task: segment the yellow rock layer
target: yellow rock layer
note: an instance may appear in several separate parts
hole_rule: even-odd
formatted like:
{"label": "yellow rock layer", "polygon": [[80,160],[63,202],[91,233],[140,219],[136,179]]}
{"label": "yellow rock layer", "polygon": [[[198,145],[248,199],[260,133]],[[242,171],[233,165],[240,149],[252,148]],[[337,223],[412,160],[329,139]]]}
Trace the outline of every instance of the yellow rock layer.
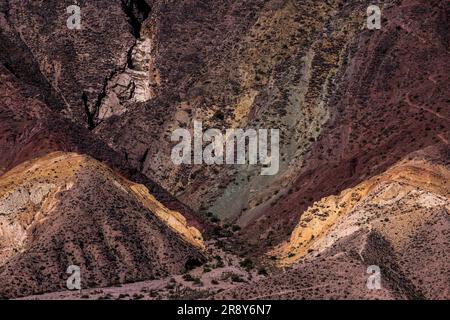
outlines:
{"label": "yellow rock layer", "polygon": [[247,117],[250,111],[254,101],[258,93],[259,92],[255,90],[251,90],[246,94],[240,97],[240,99],[234,111],[234,120],[236,125],[238,125],[241,121]]}
{"label": "yellow rock layer", "polygon": [[[344,190],[337,196],[334,195],[326,197],[315,203],[304,212],[301,216],[300,221],[292,233],[289,241],[285,242],[271,250],[268,254],[277,258],[277,264],[280,266],[290,266],[306,255],[311,248],[313,244],[326,235],[335,224],[337,219],[347,214],[363,201],[368,194],[383,183],[389,182],[400,183],[403,185],[405,190],[389,189],[397,195],[405,191],[416,189],[420,189],[448,198],[450,197],[450,170],[442,165],[433,165],[423,161],[416,160],[401,163],[393,167],[384,173],[361,183],[355,187]],[[376,202],[378,201],[382,202],[383,199],[372,199]],[[382,196],[388,196],[384,192]]]}
{"label": "yellow rock layer", "polygon": [[99,172],[111,180],[116,186],[132,196],[141,203],[154,215],[179,235],[182,239],[201,250],[205,249],[201,233],[196,228],[188,226],[186,219],[180,213],[168,209],[151,195],[145,186],[133,183],[112,170],[107,166],[87,156],[73,153],[56,152],[25,162],[14,168],[0,177],[0,263],[20,251],[26,238],[26,231],[32,224],[41,223],[52,213],[53,209],[58,203],[56,195],[62,191],[71,189],[77,180],[76,174],[85,168]]}
{"label": "yellow rock layer", "polygon": [[60,184],[64,182],[66,183],[74,181],[74,176],[82,167],[82,163],[87,159],[84,156],[72,153],[54,152],[33,160],[27,161],[17,166],[0,177],[0,199],[7,193],[12,191],[16,187],[30,181],[46,183]]}
{"label": "yellow rock layer", "polygon": [[178,233],[184,240],[202,250],[206,250],[200,231],[194,227],[188,226],[185,217],[178,212],[170,210],[158,201],[154,196],[150,194],[148,190],[144,185],[138,184],[131,184],[130,187],[137,198],[142,203],[162,221],[174,231]]}

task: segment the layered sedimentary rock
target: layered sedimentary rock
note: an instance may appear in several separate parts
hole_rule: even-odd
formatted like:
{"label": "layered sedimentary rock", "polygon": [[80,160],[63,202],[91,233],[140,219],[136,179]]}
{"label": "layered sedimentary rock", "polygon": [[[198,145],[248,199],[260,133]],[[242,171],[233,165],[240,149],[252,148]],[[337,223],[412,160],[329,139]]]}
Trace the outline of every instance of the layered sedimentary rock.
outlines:
{"label": "layered sedimentary rock", "polygon": [[[288,241],[274,248],[269,254],[280,267],[288,268],[286,272],[255,283],[219,294],[216,298],[286,299],[317,298],[336,299],[448,299],[450,295],[448,288],[450,264],[448,257],[450,245],[450,174],[448,159],[444,161],[440,152],[429,148],[395,165],[385,172],[339,194],[321,199],[301,214],[300,221]],[[380,287],[375,290],[366,285],[375,267],[379,271]]]}
{"label": "layered sedimentary rock", "polygon": [[0,182],[0,296],[13,297],[66,289],[67,269],[70,265],[80,266],[84,287],[102,286],[161,277],[183,272],[195,261],[200,264],[204,259],[204,246],[201,234],[196,228],[187,225],[186,219],[179,213],[168,209],[153,197],[144,186],[135,184],[115,173],[106,166],[88,157],[76,154],[57,152],[22,164],[2,176]]}
{"label": "layered sedimentary rock", "polygon": [[[403,1],[387,5],[383,12],[383,27],[379,30],[366,30],[361,19],[360,29],[353,37],[329,89],[330,97],[327,106],[330,116],[318,137],[305,154],[291,184],[277,190],[277,199],[264,206],[255,214],[253,222],[248,226],[246,240],[257,245],[262,242],[276,244],[292,231],[299,216],[308,206],[326,196],[338,194],[344,190],[385,171],[392,165],[405,158],[408,154],[429,146],[439,146],[448,149],[450,121],[448,98],[443,93],[449,90],[448,42],[442,28],[448,21],[444,18],[446,10],[442,2]],[[349,4],[345,8],[354,12],[360,12]],[[419,23],[426,20],[425,25]]]}
{"label": "layered sedimentary rock", "polygon": [[[25,1],[0,1],[0,175],[28,160],[59,151],[91,155],[128,180],[104,188],[114,194],[124,192],[140,213],[153,212],[149,233],[155,232],[154,221],[178,240],[163,248],[182,243],[198,253],[204,249],[198,231],[209,235],[207,220],[221,219],[224,225],[239,224],[241,230],[225,240],[219,229],[212,233],[230,250],[288,272],[270,276],[264,281],[224,293],[220,297],[313,298],[448,298],[448,228],[448,168],[450,132],[448,6],[444,0],[393,0],[378,4],[382,11],[381,30],[369,30],[366,26],[368,1],[310,1],[282,0],[214,1],[184,0],[176,1],[142,0],[81,1],[81,30],[67,28],[67,7],[73,2]],[[280,172],[274,176],[261,176],[259,166],[237,166],[175,165],[170,158],[172,147],[171,134],[177,128],[193,128],[193,121],[202,121],[205,128],[280,129]],[[4,261],[11,265],[30,237],[23,227],[47,218],[46,199],[72,213],[77,187],[48,181],[36,181],[17,189],[2,201],[1,210],[20,219],[14,224],[4,224]],[[386,270],[382,291],[366,291],[367,265],[375,263]],[[91,267],[95,284],[108,284],[109,270],[103,266]],[[126,208],[100,192],[107,206],[96,219]],[[88,232],[99,233],[95,221],[76,212]],[[60,179],[73,179],[84,190],[93,186],[63,170]],[[31,293],[15,291],[16,279],[4,285],[11,295]],[[29,279],[35,270],[22,260],[18,261]],[[84,202],[86,213],[96,207],[97,201]],[[46,226],[49,236],[63,232]],[[91,170],[104,173],[103,166],[91,165]],[[40,275],[31,283],[41,283],[45,277]],[[161,266],[159,274],[174,272]],[[134,281],[142,276],[132,271]],[[141,278],[156,276],[146,272]],[[12,269],[4,268],[5,278]],[[118,223],[131,228],[127,221]],[[61,247],[65,240],[55,242]]]}
{"label": "layered sedimentary rock", "polygon": [[[294,229],[299,213],[324,196],[337,193],[385,170],[411,152],[433,144],[448,145],[448,102],[442,93],[448,91],[448,46],[441,26],[446,24],[445,9],[440,2],[412,1],[394,1],[383,6],[383,26],[381,30],[369,30],[365,27],[368,2],[340,2],[254,1],[239,3],[231,1],[218,4],[206,3],[202,6],[196,0],[165,4],[153,2],[151,14],[141,27],[151,35],[154,48],[152,55],[160,77],[160,83],[154,97],[143,105],[137,105],[119,117],[102,122],[94,131],[115,150],[126,155],[130,164],[157,181],[195,210],[213,212],[224,219],[236,222],[244,228],[243,241],[253,246],[264,246],[281,241]],[[260,168],[252,166],[175,166],[170,158],[172,143],[169,136],[176,128],[193,128],[193,120],[202,121],[207,128],[277,128],[281,130],[280,153],[280,171],[276,176],[260,177]],[[148,133],[157,143],[148,143]],[[428,21],[424,26],[417,24],[422,20]],[[191,16],[182,15],[187,10]]]}
{"label": "layered sedimentary rock", "polygon": [[[279,246],[273,253],[279,258],[280,265],[290,265],[312,252],[316,255],[333,245],[335,241],[364,229],[389,231],[392,236],[397,235],[400,241],[412,237],[411,233],[415,233],[420,225],[426,224],[428,220],[443,218],[443,222],[449,218],[450,178],[450,172],[448,166],[441,164],[435,164],[422,160],[405,160],[391,168],[382,174],[371,178],[352,188],[342,191],[339,195],[326,197],[315,203],[300,215],[300,221],[294,230],[289,241]],[[443,240],[450,235],[445,231]],[[430,222],[430,232],[435,231]]]}
{"label": "layered sedimentary rock", "polygon": [[[204,2],[190,0],[173,2],[143,1],[113,1],[108,6],[110,19],[97,18],[102,39],[94,38],[91,15],[100,11],[104,4],[81,4],[85,29],[69,31],[56,15],[60,8],[47,8],[43,2],[28,11],[45,12],[59,34],[67,35],[57,40],[67,47],[68,43],[83,43],[72,50],[55,50],[53,44],[40,36],[42,29],[32,13],[11,3],[5,14],[12,30],[25,30],[21,40],[33,53],[40,70],[45,70],[45,59],[51,56],[65,67],[73,53],[77,57],[90,54],[91,60],[78,63],[80,81],[59,81],[72,87],[58,89],[64,99],[81,107],[69,116],[78,121],[86,108],[88,126],[135,169],[159,183],[195,210],[214,212],[224,219],[238,222],[253,239],[255,234],[278,243],[293,228],[299,212],[321,197],[338,192],[384,170],[407,154],[431,144],[448,142],[448,101],[439,93],[448,91],[448,64],[444,61],[449,52],[445,34],[446,9],[441,1],[391,1],[381,5],[383,20],[381,30],[367,30],[366,25],[368,2],[271,0]],[[276,177],[261,177],[259,168],[248,166],[175,166],[170,158],[172,143],[169,136],[177,128],[191,128],[194,120],[201,121],[209,128],[276,128],[281,130],[281,168]],[[99,45],[104,48],[94,62],[92,53]],[[61,77],[71,78],[71,73],[62,69]],[[37,27],[29,28],[26,21],[33,21]],[[48,80],[52,73],[43,73]],[[72,95],[76,87],[78,98]],[[417,21],[428,21],[421,26]],[[415,141],[408,140],[413,134]]]}

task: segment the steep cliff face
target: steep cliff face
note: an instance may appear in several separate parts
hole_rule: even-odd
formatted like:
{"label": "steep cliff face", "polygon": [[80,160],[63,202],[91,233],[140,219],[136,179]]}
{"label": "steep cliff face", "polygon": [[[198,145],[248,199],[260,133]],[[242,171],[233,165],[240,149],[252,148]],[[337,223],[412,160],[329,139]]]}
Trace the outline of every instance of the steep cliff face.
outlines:
{"label": "steep cliff face", "polygon": [[194,225],[201,230],[205,226],[194,212],[177,200],[157,184],[140,173],[135,169],[129,167],[127,161],[94,136],[87,128],[80,127],[53,109],[49,101],[45,102],[45,92],[34,84],[24,83],[19,76],[12,73],[6,67],[0,67],[0,90],[2,97],[0,101],[0,129],[2,134],[0,138],[0,175],[25,161],[47,154],[54,151],[65,151],[86,154],[107,164],[113,169],[134,182],[145,185],[156,199],[172,210],[180,212]]}
{"label": "steep cliff face", "polygon": [[203,262],[205,249],[201,233],[195,228],[188,225],[185,218],[179,213],[168,209],[153,197],[144,186],[135,184],[118,175],[102,164],[88,157],[76,154],[58,152],[24,163],[3,175],[0,180],[0,296],[13,297],[65,289],[66,269],[72,264],[81,267],[84,287],[101,286],[160,277],[183,272],[194,261]]}
{"label": "steep cliff face", "polygon": [[64,103],[63,108],[73,118],[86,125],[93,126],[93,118],[104,95],[104,88],[109,78],[119,70],[126,66],[128,51],[133,45],[135,40],[130,24],[121,1],[100,1],[92,2],[82,1],[78,2],[81,20],[80,29],[69,29],[66,24],[73,12],[67,12],[67,8],[74,3],[67,1],[62,1],[51,3],[44,1],[8,1],[6,16],[7,20],[30,52],[39,66],[39,71],[55,91],[63,97]]}
{"label": "steep cliff face", "polygon": [[[159,80],[153,95],[145,104],[135,104],[125,113],[101,123],[94,131],[114,149],[128,158],[130,164],[160,183],[184,202],[196,210],[213,212],[224,219],[235,221],[245,228],[244,241],[255,245],[281,241],[292,229],[299,213],[316,200],[328,195],[337,193],[383,171],[409,153],[432,144],[448,144],[448,130],[447,99],[440,93],[448,91],[448,65],[445,61],[449,46],[443,38],[442,25],[446,25],[445,9],[440,2],[412,1],[392,1],[383,7],[383,26],[381,30],[366,30],[365,25],[368,2],[343,2],[251,1],[243,3],[228,1],[217,4],[206,2],[201,5],[196,1],[182,1],[174,3],[153,3],[151,13],[141,28],[152,41],[151,55]],[[261,177],[259,168],[252,166],[174,166],[170,158],[172,143],[169,136],[177,128],[192,128],[194,120],[203,121],[206,128],[277,128],[281,130],[280,171],[275,177]],[[417,21],[423,20],[425,14],[428,23],[419,28]],[[148,143],[148,134],[158,143]]]}

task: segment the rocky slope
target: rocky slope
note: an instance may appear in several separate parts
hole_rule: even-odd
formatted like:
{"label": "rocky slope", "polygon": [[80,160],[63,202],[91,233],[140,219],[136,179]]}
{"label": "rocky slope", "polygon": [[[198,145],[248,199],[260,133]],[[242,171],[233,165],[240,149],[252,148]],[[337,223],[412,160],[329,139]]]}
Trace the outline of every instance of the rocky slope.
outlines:
{"label": "rocky slope", "polygon": [[[320,135],[305,155],[300,168],[296,170],[294,183],[278,190],[278,198],[262,208],[255,222],[249,225],[247,239],[255,243],[269,239],[269,244],[278,242],[293,229],[292,221],[298,221],[298,215],[314,202],[326,196],[335,194],[383,172],[412,152],[429,146],[438,145],[448,148],[450,121],[448,95],[442,93],[448,91],[449,80],[448,43],[442,31],[442,26],[447,24],[445,5],[440,0],[435,3],[423,1],[404,1],[383,10],[384,25],[380,31],[362,30],[356,34],[341,67],[334,80],[335,88],[327,105],[330,116]],[[419,21],[429,21],[419,27]],[[259,234],[259,240],[254,238]]]}
{"label": "rocky slope", "polygon": [[[281,267],[290,267],[286,273],[245,286],[223,292],[216,298],[287,299],[311,298],[316,299],[449,299],[450,262],[447,256],[450,245],[450,174],[448,159],[442,163],[442,155],[434,149],[427,149],[408,160],[402,161],[385,172],[339,194],[321,199],[301,214],[300,221],[287,242],[275,248],[269,253]],[[370,291],[366,286],[368,277],[367,268],[374,265],[380,268],[382,289]]]}
{"label": "rocky slope", "polygon": [[78,126],[65,117],[60,115],[57,110],[53,109],[54,105],[44,100],[45,94],[40,87],[23,83],[19,77],[3,66],[0,66],[0,90],[2,97],[0,101],[0,129],[1,133],[0,140],[0,175],[25,161],[56,151],[65,151],[86,154],[106,164],[119,173],[130,179],[147,187],[152,195],[170,209],[181,212],[193,225],[200,229],[204,228],[205,224],[200,221],[195,213],[176,199],[157,184],[140,173],[135,169],[129,167],[126,160],[122,158],[116,153],[90,133],[87,129]]}
{"label": "rocky slope", "polygon": [[[326,197],[315,203],[301,214],[300,222],[294,230],[289,241],[276,249],[274,253],[279,256],[281,265],[289,265],[303,257],[310,251],[318,254],[334,244],[337,240],[359,231],[361,227],[370,224],[369,229],[380,232],[379,228],[383,228],[383,233],[387,231],[400,235],[406,239],[412,237],[409,233],[416,232],[420,224],[432,224],[425,221],[433,217],[442,215],[443,222],[447,217],[445,213],[449,210],[448,204],[450,192],[450,172],[448,167],[442,164],[434,164],[426,161],[413,159],[403,161],[382,174],[371,178],[352,188],[344,190],[337,196]],[[377,228],[371,223],[381,223]],[[431,152],[428,148],[425,152]]]}
{"label": "rocky slope", "polygon": [[[23,293],[18,280],[6,278],[16,262],[33,265],[17,255],[30,239],[25,227],[41,220],[43,212],[59,221],[54,228],[46,226],[39,238],[50,249],[65,242],[62,232],[69,220],[66,211],[82,222],[86,236],[99,230],[89,213],[102,204],[97,218],[134,230],[136,223],[165,244],[163,252],[175,251],[174,266],[169,268],[164,257],[152,251],[152,263],[158,265],[160,275],[181,271],[178,243],[198,254],[203,250],[197,231],[219,243],[230,255],[238,255],[266,265],[274,274],[256,284],[226,291],[216,297],[317,298],[448,298],[448,168],[450,132],[448,3],[444,0],[394,0],[378,3],[383,12],[381,30],[366,29],[366,10],[372,1],[223,0],[121,0],[77,1],[81,9],[81,29],[67,29],[67,8],[72,2],[0,0],[0,176],[0,184],[14,172],[26,169],[30,159],[48,159],[57,150],[89,164],[87,168],[59,169],[58,178],[49,173],[53,182],[33,180],[23,188],[13,184],[15,196],[1,205],[8,213],[3,248],[5,292],[11,295],[36,294],[37,286]],[[170,159],[173,143],[169,137],[176,128],[192,129],[194,121],[202,121],[205,129],[253,128],[280,129],[280,170],[276,176],[260,176],[260,166],[176,166]],[[366,292],[367,265],[378,264],[387,270],[384,290]],[[110,270],[105,266],[91,268],[94,285],[109,285]],[[125,270],[118,267],[119,278],[131,274],[134,280],[157,276],[150,271],[136,272],[137,262]],[[130,210],[133,222],[113,220],[116,210]],[[56,197],[50,207],[33,206],[34,201],[44,201],[49,194]],[[47,290],[60,289],[60,266]],[[124,232],[128,238],[117,245],[147,241]],[[30,280],[36,266],[24,268],[23,276]],[[142,254],[127,246],[129,257]],[[102,239],[95,236],[94,244],[103,248]],[[120,185],[102,185],[106,178]],[[122,209],[122,198],[133,207]],[[49,263],[60,263],[59,257],[50,257]],[[152,212],[150,224],[142,219]],[[29,281],[43,284],[41,276]],[[54,235],[61,241],[45,242]],[[424,241],[430,243],[430,249],[423,248]],[[74,204],[85,209],[76,212]],[[287,273],[276,274],[284,267]]]}
{"label": "rocky slope", "polygon": [[[96,136],[115,151],[130,166],[163,186],[196,211],[212,211],[223,219],[236,221],[247,230],[243,242],[264,246],[282,241],[295,225],[297,214],[322,197],[339,192],[383,171],[409,153],[435,143],[448,144],[448,100],[443,93],[448,91],[448,40],[444,34],[447,26],[445,1],[392,0],[383,4],[383,26],[381,30],[368,30],[365,26],[368,1],[350,2],[335,0],[325,2],[285,0],[224,1],[117,1],[84,5],[83,26],[81,30],[68,30],[63,20],[64,3],[52,6],[43,2],[21,5],[9,0],[3,16],[11,31],[5,32],[10,39],[15,32],[21,35],[17,41],[29,51],[41,74],[64,102],[59,107],[73,120],[92,129]],[[170,159],[171,147],[170,134],[178,127],[192,128],[193,120],[202,121],[208,128],[277,128],[281,130],[281,167],[278,176],[260,177],[260,169],[250,166],[175,166]],[[93,19],[104,8],[108,8],[110,19]],[[51,22],[51,26],[40,18],[44,13]],[[48,40],[50,35],[56,36],[57,45]],[[11,69],[19,68],[8,60]],[[262,239],[252,240],[257,233]]]}
{"label": "rocky slope", "polygon": [[88,157],[70,153],[52,153],[46,156],[24,163],[3,175],[0,182],[0,296],[13,297],[65,289],[66,270],[71,264],[80,266],[84,287],[103,286],[160,277],[180,273],[204,260],[205,247],[200,232],[187,224],[183,215],[166,208],[149,193],[145,186],[133,183],[116,174],[104,165]]}

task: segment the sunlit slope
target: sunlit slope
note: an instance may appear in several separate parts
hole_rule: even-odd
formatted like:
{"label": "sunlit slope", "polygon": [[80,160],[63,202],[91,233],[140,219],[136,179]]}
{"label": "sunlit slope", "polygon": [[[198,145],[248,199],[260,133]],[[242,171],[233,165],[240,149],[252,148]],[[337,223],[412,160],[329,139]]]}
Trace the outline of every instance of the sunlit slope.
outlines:
{"label": "sunlit slope", "polygon": [[183,271],[188,264],[203,259],[204,246],[201,233],[193,227],[188,226],[185,218],[179,213],[168,209],[153,197],[143,185],[136,184],[115,173],[105,165],[89,157],[73,153],[56,152],[24,163],[0,177],[0,285],[0,293],[6,296],[14,296],[63,289],[66,269],[70,264],[79,265],[84,273],[85,286],[108,285],[122,282],[153,278]]}

